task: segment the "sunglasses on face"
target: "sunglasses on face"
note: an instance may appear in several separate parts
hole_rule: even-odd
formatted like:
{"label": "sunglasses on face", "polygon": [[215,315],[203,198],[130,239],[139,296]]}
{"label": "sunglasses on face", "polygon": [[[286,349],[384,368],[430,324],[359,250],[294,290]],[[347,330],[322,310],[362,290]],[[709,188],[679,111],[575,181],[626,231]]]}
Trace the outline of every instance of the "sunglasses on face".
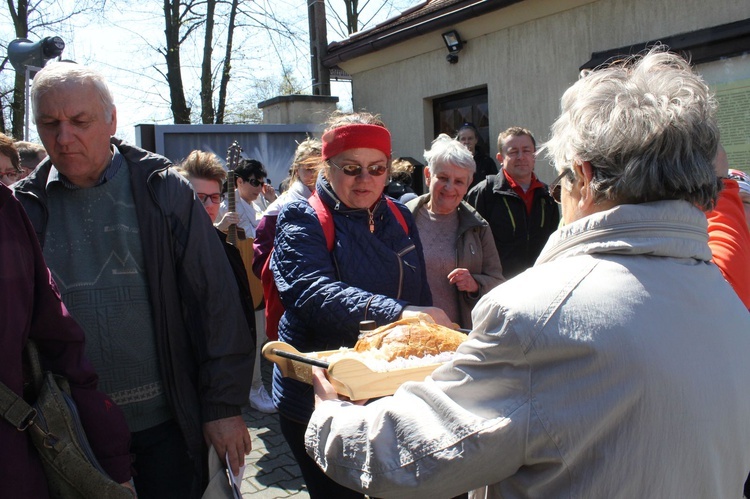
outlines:
{"label": "sunglasses on face", "polygon": [[358,164],[354,163],[342,165],[339,165],[329,159],[329,161],[332,165],[343,172],[346,176],[358,176],[362,174],[363,169],[366,169],[371,176],[382,176],[387,170],[387,166],[380,164],[369,165],[366,168]]}
{"label": "sunglasses on face", "polygon": [[574,173],[571,169],[567,169],[556,177],[553,181],[549,186],[550,195],[557,204],[561,203],[561,194],[562,190],[561,183],[564,178],[569,177]]}
{"label": "sunglasses on face", "polygon": [[255,178],[251,178],[247,180],[244,181],[250,184],[251,186],[256,187],[263,185],[264,182]]}
{"label": "sunglasses on face", "polygon": [[200,193],[196,193],[199,200],[204,204],[210,199],[213,204],[219,204],[222,200],[222,195],[219,193],[212,194]]}

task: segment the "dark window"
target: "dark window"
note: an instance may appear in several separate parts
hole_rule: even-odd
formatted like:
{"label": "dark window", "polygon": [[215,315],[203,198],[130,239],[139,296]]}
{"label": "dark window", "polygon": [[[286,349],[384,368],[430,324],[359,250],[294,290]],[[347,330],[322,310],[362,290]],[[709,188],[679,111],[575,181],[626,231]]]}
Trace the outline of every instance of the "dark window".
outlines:
{"label": "dark window", "polygon": [[455,138],[458,128],[465,123],[472,123],[478,129],[480,137],[478,147],[485,153],[489,153],[489,113],[487,87],[455,94],[433,100],[434,132],[435,137],[441,133],[445,133]]}

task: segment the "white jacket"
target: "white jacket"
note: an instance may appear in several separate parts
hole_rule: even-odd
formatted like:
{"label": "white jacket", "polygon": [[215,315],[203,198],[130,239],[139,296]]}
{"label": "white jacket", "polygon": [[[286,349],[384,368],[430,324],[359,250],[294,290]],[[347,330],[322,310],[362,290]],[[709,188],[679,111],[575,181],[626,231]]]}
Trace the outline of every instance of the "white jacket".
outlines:
{"label": "white jacket", "polygon": [[750,467],[750,363],[750,315],[710,259],[704,214],[684,201],[664,201],[638,205],[623,205],[570,224],[553,234],[534,267],[496,288],[480,301],[472,314],[475,328],[453,362],[439,369],[423,383],[406,383],[395,394],[362,407],[336,401],[322,403],[313,415],[307,433],[308,451],[331,478],[376,497],[447,498],[475,488],[473,497],[700,498],[740,498]]}

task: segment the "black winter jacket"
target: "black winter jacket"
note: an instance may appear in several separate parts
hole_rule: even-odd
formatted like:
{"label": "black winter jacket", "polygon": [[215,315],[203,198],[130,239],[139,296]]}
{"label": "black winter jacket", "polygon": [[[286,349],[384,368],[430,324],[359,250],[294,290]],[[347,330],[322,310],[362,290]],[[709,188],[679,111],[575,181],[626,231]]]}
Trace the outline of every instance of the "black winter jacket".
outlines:
{"label": "black winter jacket", "polygon": [[[203,472],[206,453],[202,429],[203,423],[240,414],[249,392],[253,372],[255,345],[240,305],[238,288],[231,268],[211,221],[186,180],[171,170],[169,160],[112,138],[112,142],[128,162],[142,243],[163,385],[175,418],[184,435],[195,469],[192,497],[200,497],[204,480]],[[14,185],[15,194],[27,212],[43,247],[48,217],[46,185],[52,164],[48,158],[30,176]]]}
{"label": "black winter jacket", "polygon": [[557,229],[559,222],[559,211],[557,203],[550,196],[547,186],[535,190],[531,214],[527,215],[524,201],[511,187],[503,173],[489,176],[469,191],[466,201],[489,223],[497,247],[505,278],[509,279],[533,266],[550,235]]}

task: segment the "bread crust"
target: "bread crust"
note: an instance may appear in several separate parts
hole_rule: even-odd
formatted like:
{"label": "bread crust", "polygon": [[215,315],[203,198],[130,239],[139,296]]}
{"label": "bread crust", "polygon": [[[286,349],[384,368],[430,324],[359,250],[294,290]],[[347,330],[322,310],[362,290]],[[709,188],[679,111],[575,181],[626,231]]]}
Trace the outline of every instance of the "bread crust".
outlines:
{"label": "bread crust", "polygon": [[399,358],[417,357],[421,358],[427,355],[438,355],[444,352],[454,352],[462,342],[466,340],[467,335],[449,328],[437,324],[428,316],[425,317],[413,317],[399,320],[395,322],[361,334],[359,340],[353,349],[357,352],[376,350],[389,361]]}

